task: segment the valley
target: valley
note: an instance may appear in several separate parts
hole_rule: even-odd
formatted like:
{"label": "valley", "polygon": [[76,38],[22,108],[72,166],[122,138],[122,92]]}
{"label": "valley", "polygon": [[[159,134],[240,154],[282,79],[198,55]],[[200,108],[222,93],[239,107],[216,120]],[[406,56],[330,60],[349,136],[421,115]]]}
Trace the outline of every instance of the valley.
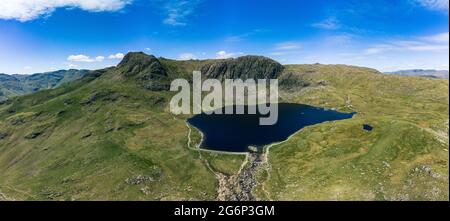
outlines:
{"label": "valley", "polygon": [[17,74],[9,75],[0,73],[0,102],[4,101],[9,98],[16,96],[24,95],[37,92],[37,91],[54,88],[66,83],[76,80],[80,78],[86,74],[89,70],[78,70],[72,69],[70,70],[62,70],[44,73],[38,73],[30,75],[23,75]]}
{"label": "valley", "polygon": [[[22,200],[443,200],[448,199],[448,121],[449,107],[448,80],[382,74],[374,69],[342,65],[282,65],[270,59],[259,56],[248,56],[232,59],[178,61],[150,56],[142,53],[129,53],[118,66],[89,72],[84,77],[59,87],[9,99],[0,105],[0,197]],[[203,136],[198,130],[185,124],[192,115],[172,115],[169,110],[169,102],[174,93],[167,90],[171,80],[178,78],[190,79],[193,70],[201,70],[205,77],[222,78],[279,78],[280,102],[303,104],[349,113],[357,112],[352,118],[310,125],[298,131],[283,142],[271,145],[259,153],[229,154],[198,149]],[[364,123],[373,126],[373,131],[362,130]]]}

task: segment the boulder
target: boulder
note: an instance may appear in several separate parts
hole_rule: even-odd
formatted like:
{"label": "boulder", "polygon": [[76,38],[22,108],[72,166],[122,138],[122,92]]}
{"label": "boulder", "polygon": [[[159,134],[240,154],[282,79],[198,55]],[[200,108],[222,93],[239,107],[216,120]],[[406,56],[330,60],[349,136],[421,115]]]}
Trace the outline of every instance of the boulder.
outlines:
{"label": "boulder", "polygon": [[1,140],[5,139],[8,135],[8,134],[4,132],[0,132],[0,140]]}

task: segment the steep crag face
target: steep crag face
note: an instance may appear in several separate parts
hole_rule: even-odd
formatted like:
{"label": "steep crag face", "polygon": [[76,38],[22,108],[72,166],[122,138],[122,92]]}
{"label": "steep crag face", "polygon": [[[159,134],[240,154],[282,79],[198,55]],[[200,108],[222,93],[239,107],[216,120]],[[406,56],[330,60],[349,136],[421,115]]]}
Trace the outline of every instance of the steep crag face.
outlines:
{"label": "steep crag face", "polygon": [[[245,56],[233,59],[200,61],[184,61],[192,64],[192,70],[181,70],[189,74],[181,76],[170,69],[166,63],[152,55],[147,55],[141,52],[133,52],[127,54],[117,67],[115,73],[118,73],[122,78],[129,79],[134,79],[138,84],[151,91],[165,91],[169,90],[171,80],[180,77],[186,78],[191,75],[193,71],[200,71],[205,78],[213,78],[221,80],[228,79],[275,79],[282,75],[284,67],[279,63],[269,58],[261,56]],[[163,61],[170,63],[169,65],[176,66],[178,61],[163,59]]]}
{"label": "steep crag face", "polygon": [[278,78],[281,74],[284,68],[281,64],[269,58],[261,56],[244,56],[234,59],[219,60],[204,65],[201,67],[201,71],[204,76],[208,78],[214,78],[222,80],[225,79],[273,79]]}

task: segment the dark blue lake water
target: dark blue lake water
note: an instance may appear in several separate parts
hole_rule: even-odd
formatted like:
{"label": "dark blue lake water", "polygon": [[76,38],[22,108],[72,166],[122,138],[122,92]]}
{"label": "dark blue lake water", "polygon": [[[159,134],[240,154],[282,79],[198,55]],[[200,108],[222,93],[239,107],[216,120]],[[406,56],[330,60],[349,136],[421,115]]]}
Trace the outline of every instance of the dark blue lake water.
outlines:
{"label": "dark blue lake water", "polygon": [[347,119],[352,117],[355,113],[344,113],[306,105],[282,103],[279,106],[278,120],[276,124],[268,126],[263,126],[259,125],[259,118],[264,116],[257,114],[245,114],[241,115],[237,114],[229,115],[221,114],[210,114],[212,115],[202,114],[196,115],[188,120],[188,123],[200,130],[203,133],[204,137],[200,147],[206,149],[234,152],[247,152],[249,146],[261,146],[286,140],[288,137],[304,127],[328,121]]}
{"label": "dark blue lake water", "polygon": [[364,124],[363,127],[364,130],[368,131],[372,131],[373,129],[373,127],[372,126],[368,124]]}

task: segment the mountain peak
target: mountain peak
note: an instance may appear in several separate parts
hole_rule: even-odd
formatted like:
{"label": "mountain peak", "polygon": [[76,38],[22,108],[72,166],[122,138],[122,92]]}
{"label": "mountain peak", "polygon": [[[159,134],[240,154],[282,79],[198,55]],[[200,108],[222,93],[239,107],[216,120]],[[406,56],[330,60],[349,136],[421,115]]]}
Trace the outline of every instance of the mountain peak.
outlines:
{"label": "mountain peak", "polygon": [[155,56],[146,54],[142,52],[130,52],[122,60],[117,67],[118,73],[128,79],[129,78],[135,79],[137,83],[150,90],[166,90],[169,88],[168,79],[167,81],[168,75],[166,69]]}
{"label": "mountain peak", "polygon": [[148,55],[142,52],[129,52],[117,66],[121,73],[127,76],[133,76],[141,74],[155,74],[159,75],[166,76],[167,74],[164,68],[156,57],[152,55]]}
{"label": "mountain peak", "polygon": [[130,52],[128,53],[127,53],[119,64],[118,67],[123,66],[132,63],[141,62],[139,63],[151,61],[158,58],[152,55],[148,55],[142,52]]}

